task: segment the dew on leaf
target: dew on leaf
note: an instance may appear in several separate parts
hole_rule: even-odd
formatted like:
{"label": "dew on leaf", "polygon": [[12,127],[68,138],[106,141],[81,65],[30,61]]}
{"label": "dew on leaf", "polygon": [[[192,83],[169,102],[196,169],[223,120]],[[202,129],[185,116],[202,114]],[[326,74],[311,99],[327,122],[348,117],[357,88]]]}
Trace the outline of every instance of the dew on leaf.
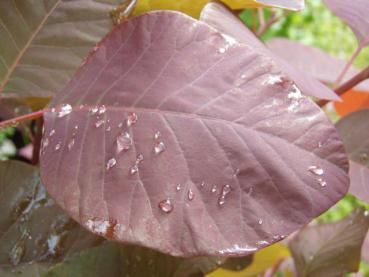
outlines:
{"label": "dew on leaf", "polygon": [[90,230],[100,235],[104,235],[103,236],[107,235],[111,227],[111,225],[110,221],[106,220],[101,220],[97,219],[95,220],[89,219],[88,221],[87,219],[86,225]]}
{"label": "dew on leaf", "polygon": [[188,192],[188,199],[191,201],[194,199],[195,195],[192,189],[189,189]]}
{"label": "dew on leaf", "polygon": [[129,113],[127,119],[127,126],[130,127],[136,123],[137,123],[138,119],[138,117],[136,113]]}
{"label": "dew on leaf", "polygon": [[176,186],[176,190],[179,191],[181,190],[181,184],[179,184]]}
{"label": "dew on leaf", "polygon": [[117,162],[115,158],[110,158],[112,159],[109,159],[106,165],[106,170],[109,170],[115,166]]}
{"label": "dew on leaf", "polygon": [[322,187],[325,187],[327,184],[327,182],[320,178],[319,177],[318,182]]}
{"label": "dew on leaf", "polygon": [[101,105],[103,106],[100,106],[98,110],[98,114],[101,115],[105,113],[106,112],[106,108],[105,105]]}
{"label": "dew on leaf", "polygon": [[50,137],[54,135],[55,134],[55,130],[54,129],[50,131],[49,135]]}
{"label": "dew on leaf", "polygon": [[165,142],[160,141],[160,142],[155,143],[154,149],[154,153],[157,155],[161,154],[164,150],[165,152],[166,147],[164,143]]}
{"label": "dew on leaf", "polygon": [[23,238],[18,241],[17,241],[13,247],[10,251],[9,256],[10,263],[14,266],[18,265],[20,262],[25,252],[25,243],[23,239]]}
{"label": "dew on leaf", "polygon": [[323,169],[316,166],[310,166],[308,169],[308,171],[314,174],[314,175],[321,176],[324,174],[324,170]]}
{"label": "dew on leaf", "polygon": [[154,135],[154,139],[157,140],[161,137],[161,134],[158,130]]}
{"label": "dew on leaf", "polygon": [[165,199],[165,200],[160,201],[158,205],[161,210],[166,213],[169,213],[173,211],[173,205],[170,199]]}
{"label": "dew on leaf", "polygon": [[91,114],[95,114],[99,111],[99,107],[95,106],[91,108],[89,109],[91,110],[89,110]]}
{"label": "dew on leaf", "polygon": [[217,190],[217,185],[213,185],[212,189],[211,190],[212,193],[215,193]]}
{"label": "dew on leaf", "polygon": [[132,145],[132,139],[129,133],[128,132],[124,132],[124,133],[119,134],[116,140],[117,146],[117,151],[120,152],[124,150],[129,150]]}
{"label": "dew on leaf", "polygon": [[55,147],[55,151],[56,151],[60,150],[61,146],[61,144],[62,143],[58,142]]}
{"label": "dew on leaf", "polygon": [[63,104],[61,107],[59,112],[57,116],[60,118],[64,117],[72,112],[72,106],[68,104]]}
{"label": "dew on leaf", "polygon": [[70,151],[73,147],[75,143],[75,138],[73,138],[75,137],[71,138],[68,144],[68,148]]}
{"label": "dew on leaf", "polygon": [[95,124],[95,127],[98,128],[102,126],[105,122],[105,121],[101,119],[102,120],[98,120]]}
{"label": "dew on leaf", "polygon": [[261,225],[263,224],[263,220],[261,219],[259,219],[258,224]]}
{"label": "dew on leaf", "polygon": [[139,170],[138,165],[136,164],[132,166],[130,170],[130,174],[132,175],[136,174]]}

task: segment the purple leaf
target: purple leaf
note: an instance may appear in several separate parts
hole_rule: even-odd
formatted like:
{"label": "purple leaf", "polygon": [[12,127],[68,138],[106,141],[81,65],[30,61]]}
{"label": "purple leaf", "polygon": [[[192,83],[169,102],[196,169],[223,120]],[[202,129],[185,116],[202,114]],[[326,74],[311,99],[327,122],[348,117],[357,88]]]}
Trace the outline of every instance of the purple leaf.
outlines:
{"label": "purple leaf", "polygon": [[206,5],[201,14],[200,20],[204,21],[215,28],[220,32],[235,38],[240,42],[251,47],[258,52],[269,57],[276,62],[279,67],[293,80],[302,91],[306,95],[329,100],[339,100],[340,98],[334,92],[334,91],[323,84],[302,69],[297,68],[285,60],[280,58],[269,50],[245,25],[225,7],[218,3],[210,3]]}
{"label": "purple leaf", "polygon": [[[304,70],[316,78],[328,84],[334,84],[342,71],[346,65],[346,61],[336,58],[321,50],[320,49],[305,45],[283,38],[275,38],[270,40],[265,44],[277,55],[299,69]],[[360,72],[358,70],[351,66],[346,75],[343,81],[347,81]],[[369,81],[365,81],[356,86],[356,89],[369,92]]]}
{"label": "purple leaf", "polygon": [[345,195],[348,188],[347,161],[342,144],[334,128],[324,114],[309,98],[302,96],[297,88],[268,58],[222,34],[207,25],[178,12],[159,11],[149,13],[125,22],[114,30],[100,45],[84,66],[52,103],[55,109],[45,114],[45,129],[41,159],[42,178],[49,192],[70,215],[91,231],[113,240],[150,247],[176,256],[197,256],[202,255],[241,256],[278,241],[326,210]]}
{"label": "purple leaf", "polygon": [[369,4],[367,0],[354,0],[350,1],[344,0],[324,0],[325,4],[339,17],[351,27],[361,45],[367,45],[369,42],[369,16],[368,18],[369,10]]}
{"label": "purple leaf", "polygon": [[359,266],[361,253],[361,248],[369,226],[369,216],[368,212],[362,209],[358,209],[345,219],[334,223],[323,224],[307,227],[300,231],[297,235],[290,243],[290,247],[299,276],[344,276],[345,273],[356,272]]}
{"label": "purple leaf", "polygon": [[349,192],[358,198],[369,203],[369,139],[369,109],[365,109],[352,113],[340,120],[336,125],[338,131],[344,143],[348,155],[350,159],[350,190]]}

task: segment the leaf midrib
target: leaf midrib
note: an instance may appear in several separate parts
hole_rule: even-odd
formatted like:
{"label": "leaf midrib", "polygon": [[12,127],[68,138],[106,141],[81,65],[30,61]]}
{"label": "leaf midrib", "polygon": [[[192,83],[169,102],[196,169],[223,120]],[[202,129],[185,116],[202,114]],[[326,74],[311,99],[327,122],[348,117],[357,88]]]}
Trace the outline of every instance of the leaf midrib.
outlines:
{"label": "leaf midrib", "polygon": [[5,86],[7,84],[16,68],[20,60],[21,60],[35,38],[39,33],[47,20],[48,20],[50,16],[61,2],[63,1],[61,0],[57,0],[57,1],[40,23],[38,27],[36,29],[32,34],[25,45],[23,47],[18,54],[16,58],[12,64],[9,68],[3,80],[0,85],[0,93],[1,93]]}

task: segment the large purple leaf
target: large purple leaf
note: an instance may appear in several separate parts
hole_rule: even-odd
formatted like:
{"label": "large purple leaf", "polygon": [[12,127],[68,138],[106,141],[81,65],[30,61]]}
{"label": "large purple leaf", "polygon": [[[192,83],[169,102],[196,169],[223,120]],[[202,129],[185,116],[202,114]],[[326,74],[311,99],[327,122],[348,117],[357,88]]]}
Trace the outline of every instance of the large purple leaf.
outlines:
{"label": "large purple leaf", "polygon": [[[283,38],[276,38],[269,40],[266,44],[271,50],[282,59],[286,60],[300,70],[304,70],[316,78],[328,84],[333,84],[336,82],[337,78],[345,67],[347,63],[346,61],[336,58],[321,50],[320,49],[305,45]],[[347,81],[360,72],[358,70],[351,66],[348,71],[343,81]],[[365,81],[356,86],[356,89],[369,92],[369,81]]]}
{"label": "large purple leaf", "polygon": [[92,231],[113,240],[147,246],[174,255],[188,256],[207,255],[246,255],[283,238],[330,207],[346,193],[348,186],[347,161],[342,144],[334,128],[321,110],[309,99],[301,95],[297,88],[268,58],[222,34],[205,24],[178,12],[160,11],[146,14],[123,23],[108,36],[75,77],[55,99],[51,105],[57,108],[46,113],[41,162],[42,178],[49,192],[71,216]]}
{"label": "large purple leaf", "polygon": [[220,32],[235,38],[240,42],[250,46],[256,51],[273,59],[278,65],[297,85],[303,92],[306,95],[329,100],[339,100],[340,98],[329,88],[317,80],[302,68],[298,68],[271,52],[235,15],[221,4],[217,3],[209,3],[204,8],[201,14],[200,20],[204,21],[215,28]]}
{"label": "large purple leaf", "polygon": [[343,141],[350,160],[350,193],[351,193],[358,198],[369,203],[369,130],[369,109],[364,109],[357,112],[352,113],[340,120],[336,125],[338,131]]}
{"label": "large purple leaf", "polygon": [[325,4],[338,16],[349,25],[355,34],[360,44],[364,45],[369,43],[369,16],[368,18],[369,10],[369,5],[367,0],[354,0],[350,1],[344,0],[324,0]]}
{"label": "large purple leaf", "polygon": [[344,276],[345,273],[356,272],[359,266],[362,246],[369,227],[369,212],[362,209],[358,209],[345,219],[334,223],[323,224],[307,227],[301,230],[297,235],[290,243],[291,250],[299,276],[303,277],[308,276],[320,277],[327,276]]}

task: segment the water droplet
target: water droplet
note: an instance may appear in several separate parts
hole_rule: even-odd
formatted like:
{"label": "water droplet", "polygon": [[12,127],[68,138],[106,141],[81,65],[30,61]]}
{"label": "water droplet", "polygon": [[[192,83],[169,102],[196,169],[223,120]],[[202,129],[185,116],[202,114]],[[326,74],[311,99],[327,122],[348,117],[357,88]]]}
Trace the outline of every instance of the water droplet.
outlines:
{"label": "water droplet", "polygon": [[105,105],[101,105],[103,106],[100,106],[98,110],[98,114],[101,115],[105,113],[106,112],[106,108]]}
{"label": "water droplet", "polygon": [[75,143],[75,138],[74,137],[72,138],[71,139],[68,144],[68,148],[70,151],[73,147]]}
{"label": "water droplet", "polygon": [[159,141],[161,142],[157,142],[154,147],[154,153],[157,155],[162,153],[166,148],[165,144],[163,143],[165,142]]}
{"label": "water droplet", "polygon": [[129,127],[135,124],[136,122],[137,124],[138,118],[138,117],[136,113],[129,113],[127,119],[127,126]]}
{"label": "water droplet", "polygon": [[109,159],[106,165],[106,170],[109,170],[116,165],[117,162],[115,158],[111,158],[110,161]]}
{"label": "water droplet", "polygon": [[188,192],[188,198],[191,202],[193,200],[195,195],[194,194],[193,190],[191,189],[189,189]]}
{"label": "water droplet", "polygon": [[133,175],[137,173],[139,169],[137,164],[136,164],[132,166],[130,170],[130,174]]}
{"label": "water droplet", "polygon": [[261,219],[259,219],[258,224],[261,225],[263,224],[263,220]]}
{"label": "water droplet", "polygon": [[327,182],[320,178],[319,180],[318,178],[318,183],[323,187],[325,187],[327,184]]}
{"label": "water droplet", "polygon": [[203,180],[201,184],[200,183],[201,188],[204,188],[205,186],[205,182]]}
{"label": "water droplet", "polygon": [[220,54],[224,54],[226,52],[226,48],[222,47],[218,49],[218,51]]}
{"label": "water droplet", "polygon": [[130,149],[130,148],[132,145],[132,139],[129,133],[128,132],[124,132],[124,133],[119,134],[116,140],[117,144],[117,148],[118,152],[122,152],[121,151]]}
{"label": "water droplet", "polygon": [[215,193],[217,190],[217,185],[214,185],[211,190],[212,193]]}
{"label": "water droplet", "polygon": [[105,122],[105,121],[101,119],[102,120],[98,120],[95,124],[95,127],[98,128],[102,126]]}
{"label": "water droplet", "polygon": [[158,207],[159,205],[159,207],[163,212],[168,213],[172,212],[173,208],[173,206],[170,199],[166,199],[162,201],[160,201]]}
{"label": "water droplet", "polygon": [[100,220],[96,219],[96,220],[89,219],[88,221],[87,219],[86,225],[91,231],[104,236],[108,233],[111,227],[111,225],[110,221],[106,220]]}
{"label": "water droplet", "polygon": [[218,204],[221,206],[225,204],[226,196],[230,193],[232,189],[230,185],[227,184],[222,187],[222,191],[220,196],[218,200]]}
{"label": "water droplet", "polygon": [[283,80],[282,76],[278,75],[268,75],[267,79],[265,81],[264,79],[263,85],[271,85],[280,84],[284,81]]}
{"label": "water droplet", "polygon": [[89,110],[91,114],[96,114],[99,110],[100,109],[96,106],[93,107],[89,109],[91,110]]}
{"label": "water droplet", "polygon": [[308,168],[308,172],[309,171],[315,175],[320,176],[322,176],[324,174],[324,170],[323,169],[316,166],[311,166]]}
{"label": "water droplet", "polygon": [[60,150],[61,146],[61,144],[62,143],[58,142],[55,147],[55,151],[56,151]]}
{"label": "water droplet", "polygon": [[19,264],[24,254],[25,250],[25,243],[23,239],[22,239],[15,243],[9,254],[9,259],[11,263],[11,264],[15,266]]}
{"label": "water droplet", "polygon": [[323,146],[322,142],[318,142],[318,148],[322,148]]}
{"label": "water droplet", "polygon": [[176,186],[176,190],[179,191],[181,190],[181,184],[179,184]]}
{"label": "water droplet", "polygon": [[68,104],[63,104],[61,107],[61,108],[57,116],[60,118],[61,118],[71,113],[72,111],[72,106]]}
{"label": "water droplet", "polygon": [[122,128],[123,127],[123,123],[119,123],[118,126],[118,128]]}
{"label": "water droplet", "polygon": [[107,132],[110,132],[111,130],[111,126],[108,126],[106,129]]}
{"label": "water droplet", "polygon": [[157,140],[161,137],[161,134],[158,130],[154,135],[154,139]]}
{"label": "water droplet", "polygon": [[76,124],[74,127],[75,130],[78,130],[79,128],[78,124],[77,126]]}
{"label": "water droplet", "polygon": [[50,131],[49,135],[50,137],[54,135],[55,134],[55,130],[54,129]]}
{"label": "water droplet", "polygon": [[136,163],[141,163],[144,159],[144,158],[143,154],[138,154],[137,156]]}
{"label": "water droplet", "polygon": [[361,162],[368,162],[369,161],[369,157],[367,153],[364,153],[360,154],[359,158]]}
{"label": "water droplet", "polygon": [[41,149],[42,147],[42,152],[44,152],[49,144],[49,139],[46,137],[44,137],[42,141],[42,145]]}

